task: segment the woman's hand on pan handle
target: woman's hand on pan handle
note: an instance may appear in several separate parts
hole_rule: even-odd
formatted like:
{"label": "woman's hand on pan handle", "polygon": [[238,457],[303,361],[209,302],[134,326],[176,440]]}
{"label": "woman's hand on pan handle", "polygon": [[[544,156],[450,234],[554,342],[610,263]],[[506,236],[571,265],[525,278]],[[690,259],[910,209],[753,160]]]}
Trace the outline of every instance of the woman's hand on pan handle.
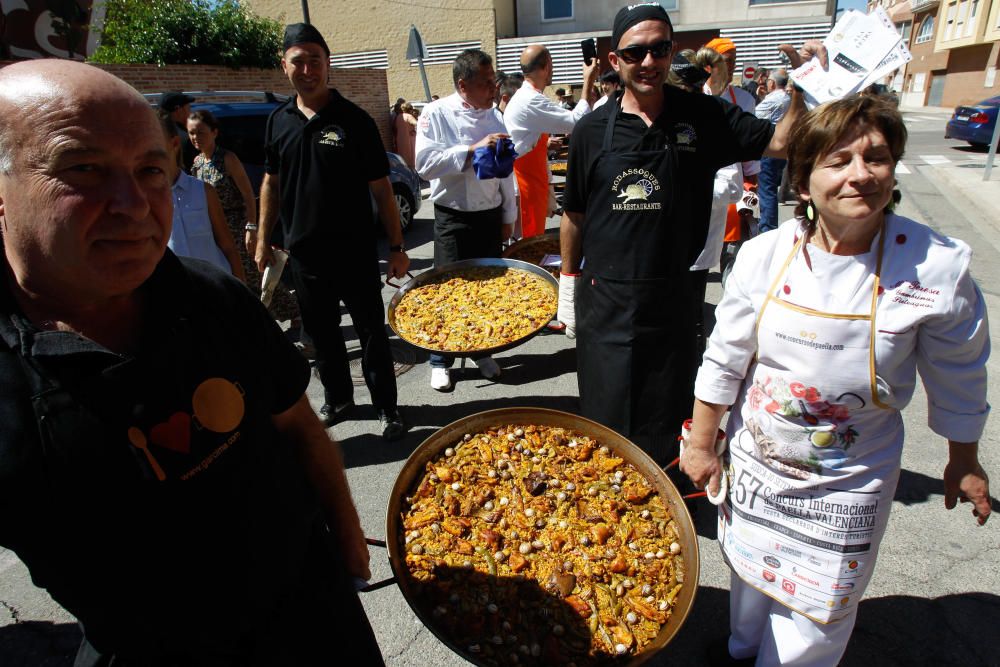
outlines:
{"label": "woman's hand on pan handle", "polygon": [[718,493],[722,471],[721,462],[715,449],[719,425],[729,406],[707,403],[696,398],[693,411],[691,433],[686,439],[683,453],[680,462],[680,468],[698,488],[703,488],[713,495]]}
{"label": "woman's hand on pan handle", "polygon": [[964,443],[949,440],[949,460],[945,468],[943,477],[946,509],[953,509],[959,500],[964,503],[969,502],[973,505],[972,513],[976,518],[979,525],[984,525],[991,512],[991,501],[989,493],[989,480],[978,459],[978,442]]}

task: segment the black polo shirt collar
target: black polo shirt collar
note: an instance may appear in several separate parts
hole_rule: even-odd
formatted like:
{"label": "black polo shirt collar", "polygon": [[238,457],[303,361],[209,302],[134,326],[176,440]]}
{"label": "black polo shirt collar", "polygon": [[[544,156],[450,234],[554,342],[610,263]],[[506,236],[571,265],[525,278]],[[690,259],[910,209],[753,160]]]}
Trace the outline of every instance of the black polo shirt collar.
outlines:
{"label": "black polo shirt collar", "polygon": [[[124,357],[77,333],[65,331],[52,331],[41,329],[27,318],[20,309],[9,286],[10,271],[5,258],[1,255],[5,279],[0,282],[0,338],[6,346],[22,355],[38,358],[62,358],[77,355],[108,355],[120,361]],[[157,265],[153,273],[138,289],[145,292],[147,306],[144,311],[143,338],[157,337],[157,332],[169,331],[171,324],[188,317],[192,300],[195,296],[190,280],[178,258],[167,248],[163,257]]]}

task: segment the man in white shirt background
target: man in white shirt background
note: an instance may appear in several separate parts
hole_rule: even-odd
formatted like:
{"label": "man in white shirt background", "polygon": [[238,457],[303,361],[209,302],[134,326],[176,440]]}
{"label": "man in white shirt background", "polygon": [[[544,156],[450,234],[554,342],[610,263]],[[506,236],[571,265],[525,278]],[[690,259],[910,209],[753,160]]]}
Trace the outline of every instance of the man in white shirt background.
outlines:
{"label": "man in white shirt background", "polygon": [[[779,222],[778,218],[779,192],[783,171],[788,160],[764,156],[761,160],[761,167],[758,177],[758,191],[760,211],[760,218],[758,228],[760,233],[777,228]],[[788,77],[786,70],[778,68],[769,74],[766,84],[768,93],[757,106],[755,112],[758,118],[769,120],[773,124],[777,124],[785,114],[790,104],[791,98],[787,91]]]}
{"label": "man in white shirt background", "polygon": [[600,76],[600,87],[603,94],[592,107],[595,110],[614,98],[621,89],[621,78],[617,71],[612,69]]}
{"label": "man in white shirt background", "polygon": [[521,200],[522,237],[526,238],[543,234],[549,211],[549,174],[547,153],[549,134],[571,132],[577,121],[591,109],[597,98],[595,83],[600,64],[596,58],[583,67],[584,81],[584,96],[571,112],[544,95],[543,90],[552,83],[553,63],[548,51],[543,45],[530,45],[522,51],[520,65],[525,77],[524,83],[510,101],[504,112],[504,121],[513,141],[517,157],[514,168]]}
{"label": "man in white shirt background", "polygon": [[[466,259],[500,256],[502,241],[510,237],[517,214],[513,174],[503,178],[478,179],[473,166],[473,153],[480,147],[494,148],[499,140],[508,137],[501,114],[494,105],[496,82],[491,56],[478,49],[470,49],[460,53],[453,64],[453,79],[456,92],[425,107],[419,118],[415,151],[416,168],[421,177],[431,182],[431,199],[434,203],[434,264],[440,266]],[[453,387],[449,369],[454,361],[432,353],[430,359],[432,388],[445,392]],[[482,357],[475,361],[483,377],[493,380],[500,376],[500,368],[491,357]]]}
{"label": "man in white shirt background", "polygon": [[[733,85],[732,81],[735,70],[737,53],[735,43],[730,39],[721,37],[710,40],[704,47],[714,50],[721,55],[726,64],[728,72],[728,84],[717,96],[738,106],[747,113],[755,114],[756,102],[755,97],[742,88]],[[730,269],[743,242],[749,240],[743,232],[752,221],[743,217],[750,215],[750,209],[744,206],[741,213],[737,204],[729,204],[723,250],[720,260],[720,268],[724,285]],[[745,189],[751,190],[756,187],[761,164],[759,160],[740,162]]]}

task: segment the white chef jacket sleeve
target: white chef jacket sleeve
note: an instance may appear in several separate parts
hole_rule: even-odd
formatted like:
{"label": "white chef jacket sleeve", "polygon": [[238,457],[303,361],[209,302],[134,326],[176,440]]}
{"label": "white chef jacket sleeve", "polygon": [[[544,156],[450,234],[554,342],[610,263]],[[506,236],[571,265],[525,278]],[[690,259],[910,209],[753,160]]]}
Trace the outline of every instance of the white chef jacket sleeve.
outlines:
{"label": "white chef jacket sleeve", "polygon": [[756,260],[752,261],[745,245],[744,251],[739,254],[727,282],[723,297],[716,309],[716,325],[709,339],[697,377],[695,387],[695,396],[702,401],[729,406],[735,403],[756,350],[756,321],[757,311],[749,295],[751,286],[758,280],[766,280],[766,264]]}
{"label": "white chef jacket sleeve", "polygon": [[987,375],[986,364],[990,351],[989,330],[985,302],[978,286],[969,274],[967,266],[972,252],[965,248],[965,263],[960,272],[951,306],[947,312],[921,323],[918,330],[917,347],[917,368],[925,386],[928,397],[928,425],[934,432],[948,439],[960,442],[971,442],[980,440],[990,408],[987,402]]}
{"label": "white chef jacket sleeve", "polygon": [[525,155],[534,148],[541,133],[556,134],[571,133],[578,119],[590,111],[589,103],[584,99],[572,110],[565,109],[542,94],[531,95],[521,114],[515,118],[509,113],[505,122],[515,144],[515,149],[520,157]]}
{"label": "white chef jacket sleeve", "polygon": [[458,135],[447,124],[445,116],[436,108],[429,108],[419,117],[415,149],[415,164],[417,173],[427,181],[448,175],[460,173],[465,167],[469,146],[464,144],[456,145]]}

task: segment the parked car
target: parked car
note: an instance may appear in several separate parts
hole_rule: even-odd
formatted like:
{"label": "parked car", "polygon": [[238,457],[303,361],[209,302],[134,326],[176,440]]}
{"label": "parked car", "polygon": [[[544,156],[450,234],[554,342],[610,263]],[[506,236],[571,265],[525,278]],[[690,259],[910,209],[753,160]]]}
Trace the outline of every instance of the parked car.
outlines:
{"label": "parked car", "polygon": [[[196,102],[191,105],[192,110],[208,110],[218,119],[220,127],[218,143],[236,154],[243,164],[254,191],[258,196],[264,173],[264,139],[267,119],[273,109],[279,106],[288,99],[285,95],[270,92],[248,91],[194,91],[186,93],[198,99],[224,100],[228,98],[244,100],[251,98],[257,101],[207,102]],[[390,168],[389,178],[400,212],[401,225],[404,231],[408,228],[421,205],[421,189],[419,176],[395,153],[387,152]],[[159,101],[160,94],[146,94],[147,98],[154,104]]]}
{"label": "parked car", "polygon": [[945,133],[945,138],[962,140],[977,148],[987,148],[991,141],[997,121],[1000,104],[1000,96],[994,96],[971,106],[958,106],[946,126]]}

